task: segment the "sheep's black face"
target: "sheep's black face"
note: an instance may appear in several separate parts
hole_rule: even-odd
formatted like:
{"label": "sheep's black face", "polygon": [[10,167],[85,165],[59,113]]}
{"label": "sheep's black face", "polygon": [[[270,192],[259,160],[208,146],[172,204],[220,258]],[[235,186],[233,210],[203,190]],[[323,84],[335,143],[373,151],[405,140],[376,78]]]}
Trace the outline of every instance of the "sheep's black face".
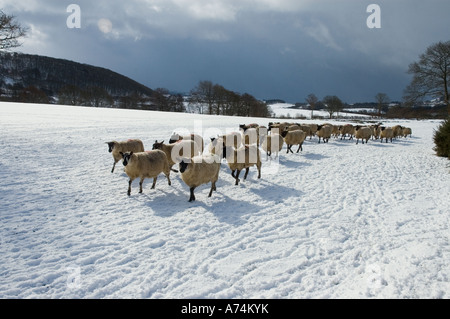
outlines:
{"label": "sheep's black face", "polygon": [[172,144],[177,142],[179,140],[171,139],[169,140],[169,144]]}
{"label": "sheep's black face", "polygon": [[112,142],[108,142],[108,144],[107,142],[108,146],[109,149],[108,150],[110,154],[112,152],[114,147],[114,143]]}
{"label": "sheep's black face", "polygon": [[187,168],[189,163],[184,163],[186,162],[182,161],[179,164],[180,172],[183,173],[185,172]]}
{"label": "sheep's black face", "polygon": [[132,152],[128,152],[126,153],[121,153],[122,155],[123,161],[123,165],[126,166],[127,166],[130,161],[131,155],[132,157]]}
{"label": "sheep's black face", "polygon": [[152,150],[161,150],[162,148],[162,146],[164,142],[158,143],[156,140],[155,143],[153,145]]}

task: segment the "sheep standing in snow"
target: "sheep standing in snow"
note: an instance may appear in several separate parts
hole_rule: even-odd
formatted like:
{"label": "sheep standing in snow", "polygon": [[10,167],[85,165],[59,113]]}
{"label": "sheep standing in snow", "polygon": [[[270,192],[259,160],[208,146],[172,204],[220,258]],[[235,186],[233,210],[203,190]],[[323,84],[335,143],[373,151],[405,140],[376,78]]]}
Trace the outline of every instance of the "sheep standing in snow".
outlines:
{"label": "sheep standing in snow", "polygon": [[281,150],[284,144],[284,140],[282,136],[278,134],[274,134],[268,135],[262,138],[261,148],[266,152],[267,159],[271,156],[272,152],[275,152],[276,156],[274,157],[277,158],[278,154]]}
{"label": "sheep standing in snow", "polygon": [[183,158],[179,164],[179,168],[181,175],[182,179],[186,185],[190,187],[190,197],[189,202],[195,201],[194,189],[199,186],[211,182],[211,188],[208,197],[211,197],[213,191],[216,191],[216,183],[218,179],[219,175],[220,167],[220,157],[216,155],[208,154],[200,155],[192,158]]}
{"label": "sheep standing in snow", "polygon": [[341,136],[341,140],[344,139],[345,141],[346,136],[349,135],[349,140],[353,139],[354,130],[354,126],[351,124],[347,124],[339,126],[339,132]]}
{"label": "sheep standing in snow", "polygon": [[399,125],[396,125],[392,127],[393,133],[393,137],[397,139],[397,137],[402,135],[402,133],[403,127]]}
{"label": "sheep standing in snow", "polygon": [[181,157],[187,157],[191,158],[195,156],[199,155],[199,148],[196,142],[192,140],[182,140],[172,144],[164,144],[164,141],[160,142],[156,141],[153,145],[153,150],[162,150],[166,154],[169,164],[170,169],[177,173],[179,172],[171,167],[176,164],[177,159]]}
{"label": "sheep standing in snow", "polygon": [[122,158],[121,151],[122,153],[129,152],[133,152],[137,153],[140,152],[144,152],[144,148],[143,143],[141,140],[137,139],[130,139],[130,140],[119,142],[115,141],[109,142],[105,142],[107,143],[109,148],[109,152],[112,153],[113,159],[114,159],[114,163],[112,168],[111,173],[113,173],[115,168],[116,163],[120,161]]}
{"label": "sheep standing in snow", "polygon": [[358,144],[360,138],[362,140],[362,144],[364,144],[364,140],[366,140],[366,144],[367,144],[372,135],[372,130],[368,127],[363,127],[359,125],[358,124],[355,128],[354,134],[356,139],[356,144]]}
{"label": "sheep standing in snow", "polygon": [[261,167],[262,165],[261,160],[260,151],[256,145],[252,145],[248,146],[244,146],[237,149],[233,147],[229,146],[226,147],[226,158],[228,166],[231,170],[231,174],[235,180],[235,185],[238,185],[240,172],[244,169],[246,169],[246,172],[244,176],[244,180],[246,179],[249,172],[249,167],[256,166],[258,170],[258,179],[262,178],[261,177]]}
{"label": "sheep standing in snow", "polygon": [[324,143],[328,143],[330,136],[331,138],[333,127],[330,125],[318,125],[317,129],[316,134],[319,138],[319,144],[320,142],[321,137]]}
{"label": "sheep standing in snow", "polygon": [[380,139],[382,143],[384,138],[385,139],[387,144],[388,140],[389,138],[391,142],[392,143],[394,136],[394,132],[392,128],[390,127],[381,127],[380,138]]}
{"label": "sheep standing in snow", "polygon": [[412,129],[408,127],[404,127],[402,131],[402,134],[405,138],[408,137],[408,134],[411,138],[412,136]]}
{"label": "sheep standing in snow", "polygon": [[287,145],[287,153],[290,153],[288,152],[294,153],[291,148],[295,145],[299,145],[297,152],[298,154],[300,150],[304,150],[302,148],[303,143],[306,138],[306,134],[305,132],[301,130],[297,130],[291,131],[285,130],[285,131],[281,133],[281,135],[284,139],[284,140]]}
{"label": "sheep standing in snow", "polygon": [[203,153],[204,147],[204,142],[203,137],[198,134],[182,135],[180,135],[174,132],[171,136],[169,142],[169,144],[173,144],[179,141],[184,140],[192,140],[196,142],[198,146],[201,153]]}
{"label": "sheep standing in snow", "polygon": [[162,172],[166,175],[169,185],[171,185],[170,176],[170,169],[167,157],[165,153],[159,150],[151,151],[135,153],[131,152],[121,153],[123,160],[123,164],[125,167],[125,171],[129,178],[128,196],[131,196],[131,187],[133,180],[139,177],[140,179],[140,189],[139,193],[143,192],[142,186],[145,178],[153,178],[153,183],[151,189],[155,188],[158,175]]}

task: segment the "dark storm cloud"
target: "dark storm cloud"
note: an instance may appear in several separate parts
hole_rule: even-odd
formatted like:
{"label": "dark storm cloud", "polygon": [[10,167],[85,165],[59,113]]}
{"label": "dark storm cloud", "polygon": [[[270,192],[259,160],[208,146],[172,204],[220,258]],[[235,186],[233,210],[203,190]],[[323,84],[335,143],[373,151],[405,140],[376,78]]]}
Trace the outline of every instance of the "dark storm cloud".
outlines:
{"label": "dark storm cloud", "polygon": [[[182,0],[85,1],[27,0],[23,1],[0,1],[0,7],[6,12],[16,15],[21,22],[30,28],[29,37],[24,41],[23,52],[59,57],[109,68],[126,75],[153,88],[160,87],[186,92],[193,88],[199,80],[211,80],[238,92],[247,92],[261,98],[282,98],[291,102],[302,101],[310,92],[320,96],[337,95],[347,102],[370,100],[379,92],[385,92],[393,99],[400,99],[410,78],[406,73],[407,67],[432,43],[449,40],[447,16],[450,6],[448,0],[419,1],[415,0],[384,1],[330,0],[317,1],[279,0]],[[81,29],[69,29],[66,24],[67,6],[73,2],[81,7]],[[377,3],[381,9],[381,29],[368,29],[366,22],[370,14],[365,11],[370,3]]]}

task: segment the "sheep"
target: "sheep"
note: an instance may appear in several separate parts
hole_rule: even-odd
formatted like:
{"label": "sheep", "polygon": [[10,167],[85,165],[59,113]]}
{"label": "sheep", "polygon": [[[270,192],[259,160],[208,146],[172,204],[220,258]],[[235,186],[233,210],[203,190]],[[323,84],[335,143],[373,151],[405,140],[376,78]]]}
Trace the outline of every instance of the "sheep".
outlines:
{"label": "sheep", "polygon": [[370,126],[373,132],[372,134],[372,138],[376,140],[376,139],[380,138],[380,133],[381,131],[380,124],[375,124],[377,125],[372,125]]}
{"label": "sheep", "polygon": [[372,130],[368,127],[363,127],[359,125],[358,124],[355,128],[354,134],[356,139],[356,144],[358,144],[360,138],[362,140],[362,144],[364,144],[364,140],[366,140],[366,144],[367,144],[372,135]]}
{"label": "sheep", "polygon": [[144,148],[143,143],[141,140],[137,139],[128,139],[130,140],[119,142],[115,141],[107,142],[109,149],[109,153],[113,153],[112,154],[114,161],[114,163],[111,172],[112,173],[114,172],[116,164],[122,159],[120,152],[127,152],[131,151],[136,153],[139,152],[144,152]]}
{"label": "sheep", "polygon": [[392,143],[394,135],[393,129],[390,127],[381,127],[380,138],[381,142],[383,142],[383,138],[387,139],[386,140],[386,144],[388,141],[389,138],[391,142]]}
{"label": "sheep", "polygon": [[171,185],[170,174],[170,166],[166,154],[162,151],[157,150],[153,151],[141,152],[136,153],[132,152],[120,152],[123,159],[123,164],[125,167],[125,171],[129,178],[129,185],[127,193],[129,197],[131,194],[131,186],[134,179],[140,177],[140,189],[139,193],[143,193],[142,185],[145,178],[153,178],[153,183],[151,189],[155,189],[155,187],[158,175],[162,172],[166,175],[169,186]]}
{"label": "sheep", "polygon": [[183,182],[190,188],[190,194],[189,203],[196,200],[194,193],[195,188],[203,184],[211,183],[211,188],[208,197],[211,197],[213,191],[216,191],[216,183],[218,180],[220,168],[220,157],[216,155],[208,154],[200,155],[192,158],[183,158],[179,164],[179,168]]}
{"label": "sheep", "polygon": [[293,152],[291,148],[294,145],[299,145],[299,147],[297,151],[297,154],[300,150],[304,150],[302,148],[303,143],[306,138],[306,134],[305,132],[301,130],[289,131],[285,130],[285,131],[281,133],[281,135],[284,139],[284,140],[287,145],[287,153],[291,152],[292,154]]}
{"label": "sheep", "polygon": [[341,136],[341,140],[344,139],[345,141],[345,138],[348,134],[349,136],[349,140],[353,139],[354,130],[354,126],[351,124],[347,124],[339,126],[339,132]]}
{"label": "sheep", "polygon": [[319,138],[319,144],[320,142],[321,137],[324,143],[328,143],[329,139],[331,136],[333,128],[331,125],[318,125],[317,129],[316,134]]}
{"label": "sheep", "polygon": [[396,138],[401,135],[402,135],[402,133],[403,127],[399,125],[396,125],[392,127],[393,133],[393,137]]}
{"label": "sheep", "polygon": [[410,137],[412,137],[412,129],[408,127],[404,127],[402,131],[402,135],[406,138],[409,134]]}
{"label": "sheep", "polygon": [[222,156],[222,158],[225,158],[224,151],[224,146],[223,138],[221,137],[211,137],[211,142],[208,147],[209,154],[218,155]]}
{"label": "sheep", "polygon": [[243,144],[245,145],[258,144],[259,146],[259,137],[258,130],[255,128],[247,128],[249,129],[245,129],[242,134],[243,140],[244,141]]}
{"label": "sheep", "polygon": [[275,159],[276,157],[277,159],[278,155],[278,154],[281,150],[284,144],[284,140],[282,136],[278,134],[272,134],[266,136],[261,139],[263,141],[261,144],[261,148],[266,152],[267,158],[267,160],[269,156],[271,156],[272,151],[276,153]]}
{"label": "sheep", "polygon": [[192,140],[182,140],[178,142],[171,144],[164,144],[164,141],[160,142],[156,141],[153,145],[153,150],[162,150],[166,155],[168,159],[170,169],[174,172],[178,173],[178,171],[172,168],[176,163],[178,157],[193,157],[199,155],[199,148],[196,142]]}
{"label": "sheep", "polygon": [[203,153],[204,147],[205,146],[203,137],[198,134],[180,135],[175,132],[171,135],[169,142],[169,144],[172,144],[182,140],[194,140],[197,144],[201,153]]}
{"label": "sheep", "polygon": [[226,158],[228,166],[231,170],[231,174],[235,181],[235,185],[238,185],[240,180],[239,178],[240,172],[244,169],[246,169],[246,172],[244,176],[244,180],[246,179],[249,172],[249,168],[256,165],[258,172],[258,179],[262,178],[261,177],[261,159],[260,151],[256,145],[251,145],[249,146],[243,146],[238,149],[231,146],[226,146]]}
{"label": "sheep", "polygon": [[234,148],[238,148],[242,146],[242,137],[241,133],[237,132],[233,132],[226,134],[219,137],[220,139],[221,137],[225,146],[233,146]]}

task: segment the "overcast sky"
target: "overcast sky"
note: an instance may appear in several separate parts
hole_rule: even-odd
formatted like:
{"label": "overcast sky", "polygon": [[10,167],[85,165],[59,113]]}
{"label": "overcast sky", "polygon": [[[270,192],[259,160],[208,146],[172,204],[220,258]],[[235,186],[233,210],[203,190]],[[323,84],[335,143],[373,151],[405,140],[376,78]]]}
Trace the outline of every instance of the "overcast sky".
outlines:
{"label": "overcast sky", "polygon": [[[379,92],[387,93],[391,100],[401,100],[404,89],[411,79],[407,72],[408,66],[433,43],[450,40],[449,23],[450,0],[391,0],[387,1],[335,0],[136,0],[122,1],[100,0],[91,1],[33,0],[0,0],[0,7],[5,13],[15,15],[19,22],[31,30],[18,51],[66,59],[107,68],[127,76],[153,89],[161,87],[174,91],[189,92],[201,80],[209,80],[240,93],[249,93],[260,99],[283,99],[289,102],[303,102],[308,94],[315,93],[320,99],[327,95],[336,95],[346,102],[374,101],[374,96]],[[66,12],[69,4],[77,4],[81,12],[81,28],[68,28],[67,21],[72,12]],[[380,18],[381,28],[369,28],[366,21],[373,12],[366,12],[369,4],[377,4],[381,10]]]}

